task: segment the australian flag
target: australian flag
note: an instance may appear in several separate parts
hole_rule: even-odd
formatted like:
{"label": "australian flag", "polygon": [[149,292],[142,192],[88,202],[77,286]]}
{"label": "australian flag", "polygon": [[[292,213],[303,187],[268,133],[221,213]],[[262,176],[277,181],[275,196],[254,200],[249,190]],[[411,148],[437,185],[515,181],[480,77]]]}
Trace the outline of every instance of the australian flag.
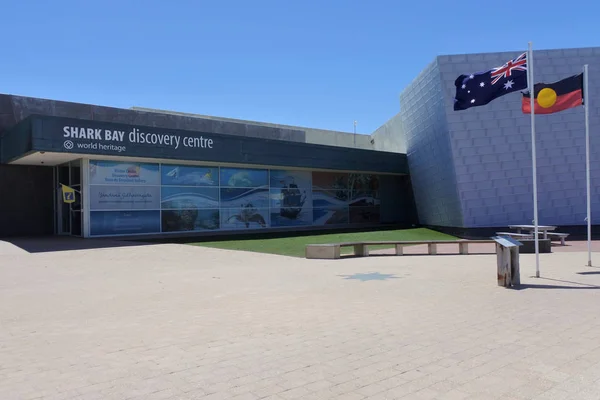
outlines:
{"label": "australian flag", "polygon": [[455,80],[456,94],[454,101],[454,110],[464,110],[472,107],[485,105],[499,97],[509,93],[522,90],[527,89],[527,53],[524,53],[515,59],[509,61],[500,67],[494,68],[490,70],[469,75],[461,75]]}

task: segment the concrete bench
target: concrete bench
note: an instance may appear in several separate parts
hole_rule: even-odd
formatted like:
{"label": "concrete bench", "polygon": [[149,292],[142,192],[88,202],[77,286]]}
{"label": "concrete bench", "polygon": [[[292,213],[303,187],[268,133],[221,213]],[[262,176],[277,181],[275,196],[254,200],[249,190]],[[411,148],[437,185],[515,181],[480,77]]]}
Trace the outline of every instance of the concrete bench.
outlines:
{"label": "concrete bench", "polygon": [[547,235],[550,239],[555,238],[559,240],[560,240],[562,246],[566,245],[565,240],[569,235],[568,233],[548,232]]}
{"label": "concrete bench", "polygon": [[355,242],[350,242],[326,244],[310,244],[306,246],[305,251],[306,258],[311,259],[339,259],[341,256],[341,247],[353,247],[353,254],[360,257],[369,256],[369,251],[368,247],[378,245],[394,246],[396,255],[404,255],[404,246],[410,246],[427,244],[428,248],[428,254],[433,255],[437,254],[437,244],[458,244],[459,250],[459,254],[469,254],[467,246],[471,243],[496,243],[492,240],[440,240],[438,241],[377,241]]}

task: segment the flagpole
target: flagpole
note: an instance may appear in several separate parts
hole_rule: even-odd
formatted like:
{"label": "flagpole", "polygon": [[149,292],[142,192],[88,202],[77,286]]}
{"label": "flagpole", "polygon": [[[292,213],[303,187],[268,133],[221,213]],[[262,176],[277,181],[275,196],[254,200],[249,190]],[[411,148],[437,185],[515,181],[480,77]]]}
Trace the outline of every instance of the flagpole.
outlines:
{"label": "flagpole", "polygon": [[590,191],[591,187],[590,180],[590,147],[589,124],[589,103],[588,80],[588,65],[585,63],[583,72],[584,84],[583,92],[584,98],[585,120],[586,159],[586,180],[587,214],[586,221],[587,219],[587,235],[588,257],[588,266],[592,266],[591,253],[591,196]]}
{"label": "flagpole", "polygon": [[527,61],[528,67],[528,87],[530,95],[531,121],[532,158],[533,190],[534,216],[534,234],[536,263],[536,277],[540,278],[539,263],[539,243],[538,220],[538,203],[537,199],[538,195],[537,188],[537,163],[536,148],[535,125],[535,115],[534,111],[535,105],[535,96],[533,70],[533,59],[532,42],[529,42]]}

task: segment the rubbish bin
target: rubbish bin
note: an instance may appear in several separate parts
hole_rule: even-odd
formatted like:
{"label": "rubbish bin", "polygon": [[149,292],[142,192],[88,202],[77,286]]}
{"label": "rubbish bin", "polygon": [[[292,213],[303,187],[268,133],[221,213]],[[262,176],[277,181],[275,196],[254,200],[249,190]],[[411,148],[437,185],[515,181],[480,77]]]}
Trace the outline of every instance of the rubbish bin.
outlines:
{"label": "rubbish bin", "polygon": [[512,238],[504,236],[496,236],[491,238],[496,242],[497,266],[497,278],[498,286],[508,287],[512,287],[520,285],[519,249],[519,247],[523,244]]}

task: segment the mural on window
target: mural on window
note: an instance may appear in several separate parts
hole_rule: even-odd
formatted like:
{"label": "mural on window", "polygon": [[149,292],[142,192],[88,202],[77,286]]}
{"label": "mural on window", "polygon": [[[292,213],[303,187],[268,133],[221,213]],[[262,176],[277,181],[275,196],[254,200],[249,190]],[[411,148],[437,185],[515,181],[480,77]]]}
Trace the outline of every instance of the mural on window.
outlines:
{"label": "mural on window", "polygon": [[90,218],[92,235],[135,234],[144,233],[260,229],[272,227],[314,226],[377,223],[380,218],[379,180],[378,175],[279,169],[236,168],[209,166],[194,166],[163,164],[128,163],[108,161],[90,161]]}
{"label": "mural on window", "polygon": [[349,221],[352,224],[377,223],[380,221],[379,177],[372,174],[361,174],[351,173],[349,176]]}
{"label": "mural on window", "polygon": [[310,172],[306,171],[280,170],[271,170],[271,177],[270,181],[271,185],[270,195],[271,217],[271,224],[273,227],[284,226],[291,226],[308,225],[312,224],[312,177]]}
{"label": "mural on window", "polygon": [[228,168],[220,168],[220,187],[240,187],[245,188],[268,187],[268,170],[254,169]]}
{"label": "mural on window", "polygon": [[254,229],[267,228],[269,225],[269,208],[257,208],[249,204],[239,208],[227,208],[221,209],[221,229]]}
{"label": "mural on window", "polygon": [[161,179],[162,185],[187,186],[218,186],[219,182],[218,167],[202,167],[192,166],[174,165],[162,164]]}
{"label": "mural on window", "polygon": [[267,188],[221,188],[220,204],[221,208],[235,208],[244,207],[267,208],[269,207],[269,193]]}
{"label": "mural on window", "polygon": [[348,190],[348,173],[323,172],[319,171],[312,172],[312,185],[313,189],[336,190]]}
{"label": "mural on window", "polygon": [[190,187],[164,186],[161,190],[161,209],[188,209],[219,208],[219,189],[215,187]]}
{"label": "mural on window", "polygon": [[98,236],[103,235],[122,235],[141,234],[156,233],[160,232],[160,211],[154,210],[150,211],[90,211],[90,234]]}
{"label": "mural on window", "polygon": [[349,221],[348,198],[348,174],[327,172],[319,172],[315,171],[313,174],[313,189],[312,193],[313,201],[313,219],[312,223],[315,225],[326,225],[347,224]]}
{"label": "mural on window", "polygon": [[215,230],[220,228],[219,213],[219,209],[199,209],[162,210],[161,214],[162,222],[162,232],[194,231]]}

